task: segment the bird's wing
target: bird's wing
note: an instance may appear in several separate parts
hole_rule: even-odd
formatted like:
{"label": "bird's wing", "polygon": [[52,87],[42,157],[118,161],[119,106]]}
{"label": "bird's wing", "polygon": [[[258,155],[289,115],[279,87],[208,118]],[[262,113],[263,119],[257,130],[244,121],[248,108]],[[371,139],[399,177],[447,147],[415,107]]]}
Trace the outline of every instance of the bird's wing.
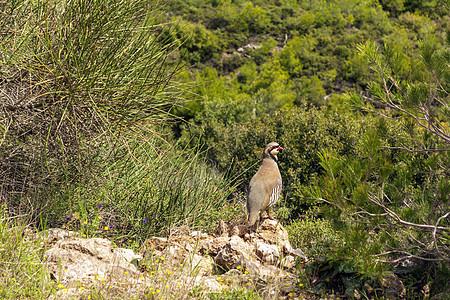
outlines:
{"label": "bird's wing", "polygon": [[281,178],[277,177],[277,182],[273,189],[272,189],[267,207],[268,208],[274,205],[278,200],[281,193],[282,187],[282,182]]}

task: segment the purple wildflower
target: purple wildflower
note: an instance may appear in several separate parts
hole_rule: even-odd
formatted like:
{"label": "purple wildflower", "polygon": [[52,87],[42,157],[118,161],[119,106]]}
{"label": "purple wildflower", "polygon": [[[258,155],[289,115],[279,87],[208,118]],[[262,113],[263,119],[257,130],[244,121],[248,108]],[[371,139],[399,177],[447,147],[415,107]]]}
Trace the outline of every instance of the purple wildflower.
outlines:
{"label": "purple wildflower", "polygon": [[154,215],[151,217],[155,218],[156,216],[156,214],[152,214]]}
{"label": "purple wildflower", "polygon": [[68,220],[70,220],[71,219],[71,215],[67,215],[66,218]]}
{"label": "purple wildflower", "polygon": [[102,204],[98,204],[97,207],[100,208],[102,207]]}
{"label": "purple wildflower", "polygon": [[146,218],[144,218],[143,221],[144,224],[148,222],[148,219]]}

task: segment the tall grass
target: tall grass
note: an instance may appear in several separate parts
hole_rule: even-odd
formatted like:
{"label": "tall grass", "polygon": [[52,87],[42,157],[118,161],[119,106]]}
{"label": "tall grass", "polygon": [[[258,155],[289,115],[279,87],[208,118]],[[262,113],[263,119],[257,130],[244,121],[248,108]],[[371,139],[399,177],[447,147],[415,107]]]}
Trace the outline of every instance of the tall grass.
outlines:
{"label": "tall grass", "polygon": [[[88,235],[93,234],[109,235],[122,244],[126,241],[139,244],[152,235],[167,235],[170,229],[177,226],[186,226],[192,229],[200,227],[204,230],[209,230],[216,225],[219,218],[226,212],[227,199],[235,186],[219,174],[211,170],[199,153],[191,150],[179,149],[176,145],[172,146],[161,141],[151,140],[149,141],[132,141],[119,147],[115,147],[104,162],[102,172],[88,183],[81,184],[69,191],[68,198],[59,200],[63,203],[70,204],[63,210],[71,213],[68,225],[79,228]],[[59,219],[61,223],[66,221],[66,215],[60,213],[50,218]],[[77,216],[72,220],[73,215]]]}
{"label": "tall grass", "polygon": [[25,223],[15,218],[8,217],[5,211],[6,205],[4,201],[1,201],[0,206],[0,299],[43,299],[48,297],[55,288],[56,284],[50,279],[50,275],[43,266],[42,258],[44,250],[40,240],[26,238],[27,228]]}
{"label": "tall grass", "polygon": [[98,0],[80,0],[72,1],[60,0],[40,1],[19,0],[0,2],[0,193],[8,198],[10,212],[31,214],[35,221],[53,206],[53,201],[74,184],[81,184],[87,175],[101,172],[101,166],[96,163],[110,143],[117,143],[119,135],[122,139],[134,132],[147,131],[157,123],[167,119],[171,109],[178,104],[179,87],[172,78],[179,68],[177,60],[172,59],[172,53],[176,50],[172,44],[164,40],[165,32],[173,29],[165,23],[158,1],[141,0],[108,1]]}

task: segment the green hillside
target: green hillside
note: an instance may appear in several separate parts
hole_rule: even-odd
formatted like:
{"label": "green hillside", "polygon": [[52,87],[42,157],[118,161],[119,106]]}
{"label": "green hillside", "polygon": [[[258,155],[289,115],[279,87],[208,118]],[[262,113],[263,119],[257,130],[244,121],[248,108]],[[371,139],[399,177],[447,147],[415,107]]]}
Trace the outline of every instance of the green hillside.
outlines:
{"label": "green hillside", "polygon": [[[165,3],[148,0],[100,1],[35,1],[0,1],[0,186],[1,201],[0,252],[1,297],[44,298],[57,288],[38,282],[46,276],[42,268],[24,268],[25,262],[34,261],[43,253],[37,244],[17,261],[16,251],[26,253],[27,242],[20,234],[25,227],[38,231],[51,227],[64,227],[90,237],[108,237],[117,244],[139,249],[149,236],[167,236],[172,228],[181,226],[212,233],[220,220],[231,223],[244,223],[246,194],[250,179],[258,169],[264,145],[275,140],[285,149],[278,157],[283,181],[282,197],[272,213],[288,231],[293,245],[303,250],[310,260],[296,268],[301,285],[296,296],[382,299],[403,298],[443,299],[450,291],[450,206],[449,97],[450,87],[450,7],[447,0],[314,1],[172,0]],[[401,283],[406,291],[394,295],[386,279]],[[37,281],[27,282],[32,273],[41,274]],[[9,231],[16,233],[11,241]],[[213,299],[200,293],[202,299]]]}

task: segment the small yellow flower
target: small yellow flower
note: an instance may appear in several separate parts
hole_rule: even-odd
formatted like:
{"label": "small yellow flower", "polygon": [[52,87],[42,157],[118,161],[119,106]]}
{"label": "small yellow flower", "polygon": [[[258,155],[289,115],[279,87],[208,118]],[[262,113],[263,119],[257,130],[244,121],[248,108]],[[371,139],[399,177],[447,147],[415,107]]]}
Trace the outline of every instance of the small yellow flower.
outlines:
{"label": "small yellow flower", "polygon": [[289,286],[291,284],[287,283],[286,282],[286,286]]}
{"label": "small yellow flower", "polygon": [[86,287],[81,287],[80,286],[79,291],[83,291],[85,288]]}
{"label": "small yellow flower", "polygon": [[289,297],[293,297],[293,293],[289,293]]}
{"label": "small yellow flower", "polygon": [[59,284],[58,283],[58,288],[63,288],[64,286],[65,285]]}
{"label": "small yellow flower", "polygon": [[110,227],[106,226],[104,228],[105,231],[109,230],[109,228]]}
{"label": "small yellow flower", "polygon": [[169,276],[171,273],[170,269],[167,273],[168,273]]}
{"label": "small yellow flower", "polygon": [[98,219],[101,220],[103,218],[100,216],[98,216]]}
{"label": "small yellow flower", "polygon": [[246,271],[243,273],[247,274],[250,272]]}
{"label": "small yellow flower", "polygon": [[160,257],[162,261],[163,260],[166,259],[162,256]]}
{"label": "small yellow flower", "polygon": [[65,268],[64,272],[68,272],[67,268],[66,270]]}
{"label": "small yellow flower", "polygon": [[153,289],[153,287],[150,287],[150,291],[154,290]]}
{"label": "small yellow flower", "polygon": [[238,271],[241,267],[242,266],[237,266]]}
{"label": "small yellow flower", "polygon": [[143,280],[144,278],[145,277],[141,276],[140,279]]}
{"label": "small yellow flower", "polygon": [[160,291],[161,290],[157,289],[156,292],[159,293]]}
{"label": "small yellow flower", "polygon": [[63,292],[66,293],[67,291],[67,289],[63,289]]}
{"label": "small yellow flower", "polygon": [[250,285],[250,283],[246,283],[246,285]]}
{"label": "small yellow flower", "polygon": [[91,299],[91,296],[88,296],[88,299]]}
{"label": "small yellow flower", "polygon": [[100,280],[104,282],[105,280],[105,278],[103,278]]}
{"label": "small yellow flower", "polygon": [[304,285],[301,283],[300,282],[299,287],[302,287]]}
{"label": "small yellow flower", "polygon": [[166,284],[166,288],[169,288],[168,284],[167,286]]}
{"label": "small yellow flower", "polygon": [[125,271],[125,274],[128,275],[130,273],[127,271]]}
{"label": "small yellow flower", "polygon": [[180,264],[180,267],[183,267],[183,264]]}
{"label": "small yellow flower", "polygon": [[89,222],[86,221],[84,221],[83,224],[85,225]]}

